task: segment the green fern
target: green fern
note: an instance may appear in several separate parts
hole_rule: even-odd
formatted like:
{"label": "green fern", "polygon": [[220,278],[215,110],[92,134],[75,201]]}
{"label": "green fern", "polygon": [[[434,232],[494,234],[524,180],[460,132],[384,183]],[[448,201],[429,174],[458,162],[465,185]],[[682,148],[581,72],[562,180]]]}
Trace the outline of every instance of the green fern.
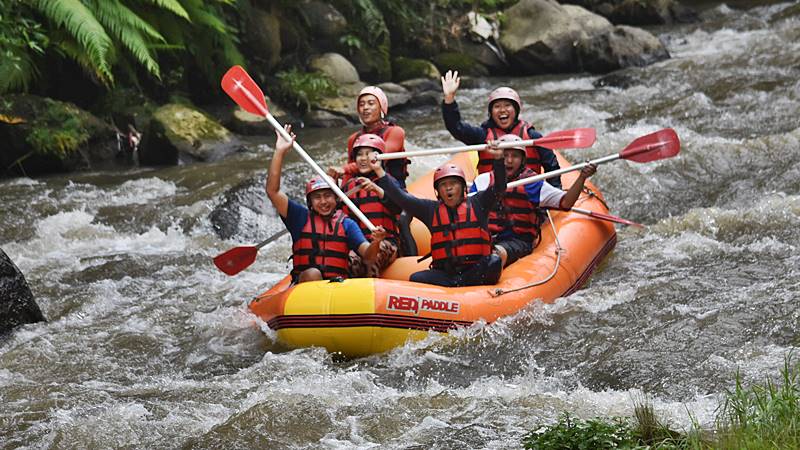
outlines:
{"label": "green fern", "polygon": [[164,38],[157,31],[134,12],[117,0],[100,0],[91,3],[97,18],[139,63],[146,68],[148,72],[157,78],[161,78],[159,65],[151,49],[151,41],[165,42]]}
{"label": "green fern", "polygon": [[108,85],[113,83],[114,78],[111,70],[114,44],[102,25],[96,18],[92,11],[87,8],[80,0],[34,0],[33,4],[43,15],[57,26],[64,27],[76,41],[80,44],[86,55],[86,59],[96,75],[101,81]]}
{"label": "green fern", "polygon": [[148,0],[148,2],[160,8],[168,11],[184,19],[189,20],[189,15],[188,13],[181,4],[179,0]]}

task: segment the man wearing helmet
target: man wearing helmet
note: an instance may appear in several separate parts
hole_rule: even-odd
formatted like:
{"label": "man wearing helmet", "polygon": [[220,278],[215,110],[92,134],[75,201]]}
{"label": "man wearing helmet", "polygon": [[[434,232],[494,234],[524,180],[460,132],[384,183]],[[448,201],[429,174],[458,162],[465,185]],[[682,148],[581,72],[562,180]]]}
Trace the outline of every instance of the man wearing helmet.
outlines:
{"label": "man wearing helmet", "polygon": [[384,190],[386,195],[410,214],[426,225],[431,232],[431,268],[411,275],[411,281],[450,287],[496,284],[502,271],[502,262],[499,256],[491,252],[491,240],[488,229],[488,214],[492,204],[497,201],[497,192],[505,191],[506,179],[501,149],[490,149],[493,159],[494,185],[472,197],[466,196],[466,180],[462,168],[450,163],[437,168],[434,173],[433,182],[438,200],[420,199],[398,188],[376,160],[371,160],[372,167],[378,177],[376,184]]}
{"label": "man wearing helmet", "polygon": [[[375,261],[367,262],[354,252],[350,252],[350,268],[352,276],[359,277],[378,277],[381,271],[394,261],[397,257],[399,237],[398,217],[403,210],[386,197],[383,190],[374,184],[376,176],[370,164],[374,152],[385,153],[385,142],[379,136],[372,134],[363,134],[354,141],[352,152],[352,158],[355,162],[358,172],[358,177],[350,178],[343,184],[342,189],[347,192],[350,199],[370,220],[374,225],[383,227],[386,232],[386,238],[382,240]],[[368,240],[372,241],[371,232],[367,227],[360,224],[363,233]],[[342,209],[346,214],[350,213],[345,205]]]}
{"label": "man wearing helmet", "polygon": [[[561,209],[565,210],[571,208],[578,198],[584,186],[585,180],[595,173],[597,166],[590,164],[582,169],[579,176],[567,192],[540,181],[506,189],[501,198],[493,207],[489,214],[489,228],[494,246],[493,251],[501,257],[504,267],[531,253],[540,239],[540,228],[545,216],[541,208]],[[526,148],[521,146],[503,149],[506,176],[508,182],[536,175],[530,168],[525,167]],[[470,189],[471,192],[482,191],[493,184],[493,173],[484,173],[477,177]],[[491,144],[490,148],[495,148],[498,144],[508,142],[518,142],[522,140],[518,135],[506,134]]]}
{"label": "man wearing helmet", "polygon": [[387,233],[380,225],[372,233],[372,243],[368,242],[357,224],[338,209],[337,197],[325,180],[314,176],[306,185],[306,206],[289,199],[285,193],[280,190],[280,181],[283,159],[293,144],[295,136],[291,131],[291,124],[284,128],[292,137],[291,141],[286,141],[278,132],[273,158],[270,165],[266,185],[266,193],[291,235],[293,243],[293,261],[292,278],[295,283],[335,278],[348,278],[350,274],[348,268],[349,262],[348,253],[353,250],[367,262],[375,260],[382,241]]}
{"label": "man wearing helmet", "polygon": [[[508,87],[500,87],[490,93],[488,101],[488,120],[477,127],[461,120],[461,116],[455,96],[460,83],[458,72],[449,71],[441,78],[444,97],[442,105],[442,113],[445,125],[452,136],[465,144],[472,145],[486,143],[493,141],[506,134],[514,134],[520,136],[522,140],[536,139],[542,136],[531,124],[518,118],[522,108],[522,102],[516,91]],[[552,150],[542,147],[526,146],[526,166],[536,173],[558,170],[559,166],[556,156]],[[480,151],[479,155],[478,170],[480,174],[491,170],[491,156],[485,151]],[[551,185],[561,189],[560,177],[555,177],[548,180]]]}
{"label": "man wearing helmet", "polygon": [[[362,89],[357,97],[356,108],[362,128],[351,135],[348,139],[347,145],[348,149],[348,164],[340,168],[330,168],[328,172],[332,177],[334,173],[345,181],[352,176],[358,176],[358,172],[353,155],[354,142],[363,134],[375,134],[385,141],[385,153],[404,152],[404,145],[405,131],[401,127],[385,119],[388,113],[388,98],[382,89],[376,86],[367,86]],[[407,166],[410,162],[407,158],[387,160],[385,170],[391,174],[400,184],[402,188],[406,187],[405,181],[408,175]]]}

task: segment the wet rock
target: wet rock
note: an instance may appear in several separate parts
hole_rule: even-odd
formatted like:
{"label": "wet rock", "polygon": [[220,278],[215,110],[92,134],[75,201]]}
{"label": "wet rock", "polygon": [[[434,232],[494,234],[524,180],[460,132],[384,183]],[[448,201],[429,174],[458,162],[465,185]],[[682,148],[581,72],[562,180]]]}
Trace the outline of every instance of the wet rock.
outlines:
{"label": "wet rock", "polygon": [[435,80],[424,78],[417,78],[400,83],[403,87],[409,91],[411,100],[395,109],[401,110],[423,106],[438,106],[442,99],[441,86],[439,78]]}
{"label": "wet rock", "polygon": [[641,79],[638,73],[640,69],[634,68],[624,69],[612,72],[600,78],[593,82],[593,86],[598,88],[603,87],[614,87],[623,89],[627,89],[636,85],[641,84]]}
{"label": "wet rock", "polygon": [[358,83],[360,80],[358,72],[354,66],[348,60],[338,53],[326,53],[318,56],[312,57],[309,63],[309,68],[321,72],[329,77],[337,84],[347,84]]}
{"label": "wet rock", "polygon": [[434,64],[428,60],[402,57],[398,57],[393,62],[393,72],[394,80],[400,82],[407,80],[418,78],[424,78],[438,80],[441,76],[441,74]]}
{"label": "wet rock", "polygon": [[344,116],[335,114],[324,110],[312,110],[304,116],[304,123],[310,127],[327,128],[342,127],[350,125],[355,122],[352,119]]}
{"label": "wet rock", "polygon": [[336,42],[340,36],[346,33],[348,24],[347,20],[343,14],[333,6],[326,2],[315,0],[302,0],[298,9],[314,39],[323,42]]}
{"label": "wet rock", "polygon": [[46,321],[39,307],[36,303],[24,276],[1,248],[0,250],[0,334],[6,333],[18,326],[31,323]]}
{"label": "wet rock", "polygon": [[577,46],[577,53],[580,65],[583,70],[595,73],[606,73],[622,68],[634,66],[640,67],[669,58],[669,53],[659,39],[645,30],[637,28],[621,25],[607,32],[582,40]]}
{"label": "wet rock", "polygon": [[246,18],[245,25],[247,32],[245,37],[249,44],[249,50],[253,52],[254,57],[263,62],[264,68],[268,70],[275,68],[280,61],[282,47],[281,30],[281,23],[279,18],[273,14],[254,6]]}
{"label": "wet rock", "polygon": [[553,0],[523,0],[504,11],[508,20],[503,26],[500,42],[508,56],[510,65],[516,73],[535,74],[581,71],[574,47],[580,42],[610,31],[613,27],[609,21],[580,7],[572,5],[561,5]]}
{"label": "wet rock", "polygon": [[229,239],[234,236],[254,239],[263,237],[258,232],[259,228],[254,218],[267,215],[274,215],[274,211],[265,194],[265,187],[266,174],[243,181],[225,193],[223,202],[210,213],[209,218],[215,232],[222,239]]}
{"label": "wet rock", "polygon": [[0,105],[0,140],[2,147],[0,154],[1,173],[7,175],[36,175],[69,172],[88,169],[104,169],[129,166],[127,160],[116,157],[120,152],[120,143],[117,138],[117,130],[112,126],[73,104],[27,94],[11,94],[4,96]]}
{"label": "wet rock", "polygon": [[435,56],[433,60],[440,72],[444,73],[449,70],[453,70],[457,71],[461,74],[472,76],[485,76],[489,75],[489,71],[486,67],[471,56],[465,53],[449,51],[441,53]]}
{"label": "wet rock", "polygon": [[242,149],[242,144],[225,128],[208,115],[187,105],[172,103],[158,108],[154,113],[139,151],[139,162],[143,165],[170,165],[183,164],[201,161],[215,161]]}

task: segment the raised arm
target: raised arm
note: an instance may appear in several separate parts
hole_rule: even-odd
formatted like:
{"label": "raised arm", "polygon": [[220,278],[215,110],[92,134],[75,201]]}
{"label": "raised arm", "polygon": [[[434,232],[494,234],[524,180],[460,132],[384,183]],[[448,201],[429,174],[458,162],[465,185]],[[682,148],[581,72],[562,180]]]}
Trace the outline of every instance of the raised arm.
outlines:
{"label": "raised arm", "polygon": [[432,200],[418,198],[400,189],[397,184],[389,174],[388,176],[378,160],[371,160],[370,165],[377,177],[376,184],[384,191],[384,195],[401,208],[407,211],[407,213],[427,224],[431,222],[433,211],[437,203]]}
{"label": "raised arm", "polygon": [[280,182],[283,160],[286,154],[292,146],[296,136],[291,130],[291,125],[286,124],[285,129],[291,136],[291,141],[284,140],[280,134],[276,132],[277,137],[276,139],[275,150],[268,172],[266,183],[266,193],[271,202],[281,217],[287,218],[289,201],[287,195],[280,190]]}
{"label": "raised arm", "polygon": [[494,183],[489,185],[485,190],[477,192],[478,202],[484,209],[488,211],[498,199],[500,193],[505,192],[507,185],[507,180],[503,156],[503,150],[496,147],[496,143],[492,142],[487,151],[493,156],[493,173]]}
{"label": "raised arm", "polygon": [[571,208],[575,203],[579,197],[586,180],[596,172],[596,165],[590,163],[581,170],[578,177],[561,200],[559,206],[560,208],[565,210]]}

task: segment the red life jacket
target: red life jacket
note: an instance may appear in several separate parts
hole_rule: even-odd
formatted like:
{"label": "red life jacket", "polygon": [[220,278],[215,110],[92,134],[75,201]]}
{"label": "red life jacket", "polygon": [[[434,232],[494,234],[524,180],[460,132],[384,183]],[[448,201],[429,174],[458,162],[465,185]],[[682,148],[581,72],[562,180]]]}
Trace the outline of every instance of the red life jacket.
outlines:
{"label": "red life jacket", "polygon": [[[392,127],[400,127],[392,122],[385,121],[381,121],[381,125],[375,129],[367,131],[364,127],[360,130],[352,134],[348,139],[347,147],[348,163],[356,162],[353,156],[353,145],[356,139],[362,135],[369,133],[377,135],[386,141],[386,137],[389,133]],[[396,160],[389,160],[384,162],[397,161],[397,164],[402,164],[402,172],[394,175],[398,175],[402,174],[402,181],[408,177],[408,165],[410,162],[408,158],[403,158]],[[405,151],[403,142],[403,147],[391,153]]]}
{"label": "red life jacket", "polygon": [[[387,232],[387,238],[396,240],[399,235],[399,229],[397,223],[397,215],[393,214],[379,198],[377,193],[361,189],[350,195],[349,197],[353,202],[375,226],[383,226]],[[342,191],[348,191],[354,188],[357,184],[356,179],[350,179],[342,187]],[[371,231],[364,225],[360,222],[358,222],[361,229],[367,239],[371,241]],[[349,214],[349,209],[346,205],[341,208],[345,214]],[[374,181],[374,175],[370,178]]]}
{"label": "red life jacket", "polygon": [[431,244],[432,268],[452,272],[464,267],[477,263],[479,259],[491,253],[491,239],[489,233],[480,223],[469,201],[465,199],[456,209],[455,221],[451,221],[450,211],[444,203],[440,202],[431,224]]}
{"label": "red life jacket", "polygon": [[[537,241],[540,233],[540,229],[543,219],[536,205],[532,204],[525,189],[524,185],[508,189],[502,194],[502,201],[496,204],[489,212],[489,230],[492,236],[496,236],[510,226],[515,235],[527,240],[529,235],[533,243]],[[535,175],[531,169],[525,168],[517,175],[513,181]],[[490,183],[494,184],[493,173],[490,173]]]}
{"label": "red life jacket", "polygon": [[308,219],[301,232],[299,239],[293,243],[293,265],[292,274],[297,275],[309,268],[318,268],[322,273],[324,280],[336,277],[348,278],[348,255],[349,251],[346,233],[342,222],[346,216],[338,209],[331,218],[327,219],[310,211]]}
{"label": "red life jacket", "polygon": [[[496,140],[506,134],[515,134],[521,137],[522,141],[532,139],[528,134],[528,130],[531,126],[530,124],[521,120],[508,132],[498,128],[491,128],[487,129],[487,135],[486,140]],[[526,148],[526,161],[525,166],[533,171],[537,174],[541,173],[542,169],[542,165],[541,158],[537,149],[533,145]],[[488,151],[479,151],[479,160],[477,168],[479,173],[491,172],[493,157]]]}

